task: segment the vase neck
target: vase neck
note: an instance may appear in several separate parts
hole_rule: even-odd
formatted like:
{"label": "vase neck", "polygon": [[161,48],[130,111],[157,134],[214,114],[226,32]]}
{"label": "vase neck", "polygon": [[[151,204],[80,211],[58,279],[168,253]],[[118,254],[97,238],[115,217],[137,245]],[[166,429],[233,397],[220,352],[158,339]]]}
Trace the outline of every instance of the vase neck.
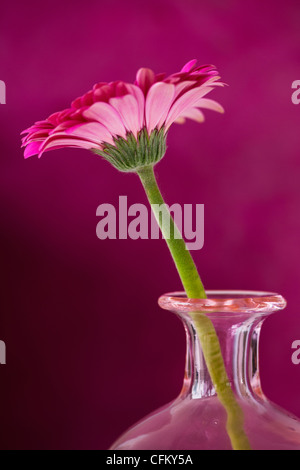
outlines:
{"label": "vase neck", "polygon": [[[215,319],[213,322],[219,341],[227,373],[232,389],[238,397],[251,397],[255,399],[264,399],[259,376],[259,357],[258,353],[260,332],[264,317],[260,316],[249,317],[241,319],[237,322],[231,318],[225,318]],[[216,395],[216,392],[208,371],[200,343],[192,319],[182,318],[185,328],[187,339],[186,363],[184,384],[181,393],[181,397],[189,396],[194,399],[207,398]]]}
{"label": "vase neck", "polygon": [[[256,400],[265,400],[261,387],[260,379],[258,353],[260,332],[263,321],[268,315],[285,308],[287,302],[281,295],[269,292],[245,291],[207,291],[204,299],[187,298],[186,293],[178,292],[166,294],[159,298],[159,304],[162,308],[172,311],[180,317],[184,324],[187,336],[187,352],[185,378],[183,387],[180,397],[189,397],[193,399],[207,398],[217,394],[210,376],[209,369],[219,380],[214,382],[224,396],[228,384],[238,397],[250,397]],[[198,336],[204,346],[205,357],[208,359],[209,371],[206,365],[201,345]]]}

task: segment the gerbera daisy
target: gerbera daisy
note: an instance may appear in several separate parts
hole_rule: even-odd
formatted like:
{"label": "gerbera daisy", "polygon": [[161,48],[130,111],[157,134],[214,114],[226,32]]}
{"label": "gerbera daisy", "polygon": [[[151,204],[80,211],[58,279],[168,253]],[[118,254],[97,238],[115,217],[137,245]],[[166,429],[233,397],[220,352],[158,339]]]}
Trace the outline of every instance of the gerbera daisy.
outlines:
{"label": "gerbera daisy", "polygon": [[[73,101],[70,108],[53,114],[46,120],[37,122],[31,127],[23,132],[27,135],[22,140],[26,158],[36,154],[40,157],[45,151],[66,147],[78,147],[88,149],[102,156],[120,170],[136,172],[140,178],[155,216],[168,245],[188,298],[205,298],[206,294],[195,264],[167,208],[157,185],[153,169],[155,163],[164,156],[166,148],[166,135],[173,122],[182,123],[188,118],[201,122],[205,119],[201,109],[211,109],[223,113],[223,108],[216,102],[204,97],[216,86],[223,86],[215,68],[210,65],[196,67],[196,60],[191,60],[180,71],[167,77],[163,74],[156,75],[151,69],[143,68],[137,72],[136,80],[133,85],[122,81],[96,84],[91,91]],[[203,315],[198,315],[195,325],[199,338],[204,338],[202,347],[207,366],[220,400],[227,412],[227,430],[234,449],[249,449],[250,445],[243,429],[243,413],[235,399],[225,367],[217,335],[211,320]],[[166,225],[170,225],[169,237],[165,236]],[[160,208],[164,209],[165,217],[160,217]]]}
{"label": "gerbera daisy", "polygon": [[91,150],[101,155],[121,171],[134,171],[142,166],[157,162],[164,156],[166,148],[166,135],[173,122],[182,123],[188,118],[200,122],[204,121],[203,109],[209,109],[223,113],[222,105],[205,97],[214,87],[223,85],[214,66],[208,65],[197,67],[194,59],[185,65],[180,71],[167,77],[163,74],[155,74],[151,69],[143,68],[138,70],[134,84],[119,81],[96,84],[91,91],[73,101],[70,108],[55,113],[43,121],[39,121],[24,131],[26,135],[22,141],[25,159],[37,153],[39,157],[46,151],[64,147],[78,147]]}

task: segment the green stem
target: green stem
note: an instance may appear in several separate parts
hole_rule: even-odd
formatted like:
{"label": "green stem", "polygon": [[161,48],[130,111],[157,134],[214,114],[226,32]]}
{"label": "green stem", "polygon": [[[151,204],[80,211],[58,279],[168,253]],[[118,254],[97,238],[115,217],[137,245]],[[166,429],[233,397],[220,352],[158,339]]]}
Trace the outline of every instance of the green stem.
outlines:
{"label": "green stem", "polygon": [[157,184],[152,166],[147,166],[141,168],[138,172],[155,216],[158,222],[164,237],[169,248],[183,284],[185,288],[187,296],[190,298],[206,298],[205,291],[197,270],[190,253],[187,249],[184,241],[171,216],[169,211],[166,206]]}
{"label": "green stem", "polygon": [[[234,450],[247,450],[251,449],[248,439],[243,428],[243,413],[237,402],[231,387],[225,367],[218,338],[214,327],[211,321],[206,315],[199,313],[191,313],[203,352],[207,367],[218,396],[219,400],[224,407],[227,413],[227,431]],[[144,188],[154,214],[171,253],[186,293],[188,298],[201,299],[206,298],[206,293],[193,260],[190,253],[187,249],[184,241],[164,201],[157,184],[152,165],[139,168],[137,171]]]}

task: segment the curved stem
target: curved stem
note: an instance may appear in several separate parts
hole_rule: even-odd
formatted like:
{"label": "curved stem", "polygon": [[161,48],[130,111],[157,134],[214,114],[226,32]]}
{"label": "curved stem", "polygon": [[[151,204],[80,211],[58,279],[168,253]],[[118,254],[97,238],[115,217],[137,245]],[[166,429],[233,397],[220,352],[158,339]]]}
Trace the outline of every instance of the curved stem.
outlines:
{"label": "curved stem", "polygon": [[187,249],[181,234],[176,226],[164,201],[157,184],[152,166],[141,167],[138,173],[145,190],[152,209],[164,237],[169,248],[179,274],[187,294],[188,298],[206,298],[205,291],[197,270],[190,253]]}
{"label": "curved stem", "polygon": [[[224,363],[218,338],[214,327],[210,319],[204,314],[196,313],[192,315],[197,333],[202,346],[203,352],[208,369],[220,401],[226,410],[227,414],[227,430],[234,450],[247,450],[251,449],[249,442],[243,428],[243,413],[236,400],[230,384]],[[154,173],[153,165],[142,167],[137,171],[144,188],[154,214],[171,253],[186,293],[189,298],[206,298],[206,293],[191,255],[187,249],[184,241],[165,203],[158,187]]]}

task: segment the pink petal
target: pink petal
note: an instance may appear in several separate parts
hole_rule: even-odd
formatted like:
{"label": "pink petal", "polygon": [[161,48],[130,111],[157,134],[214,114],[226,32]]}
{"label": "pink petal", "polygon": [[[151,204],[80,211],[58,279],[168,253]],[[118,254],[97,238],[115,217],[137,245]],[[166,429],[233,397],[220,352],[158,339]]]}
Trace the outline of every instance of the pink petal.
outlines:
{"label": "pink petal", "polygon": [[53,128],[53,125],[47,120],[43,121],[38,121],[30,127],[22,131],[21,134],[27,133],[42,129],[46,129]]}
{"label": "pink petal", "polygon": [[220,76],[214,76],[212,77],[207,80],[206,79],[205,86],[211,86],[211,85],[215,86],[219,86],[223,87],[225,83],[216,81],[220,79]]}
{"label": "pink petal", "polygon": [[186,121],[187,120],[183,117],[178,117],[174,122],[174,123],[179,124],[184,124]]}
{"label": "pink petal", "polygon": [[47,122],[48,121],[55,126],[56,125],[58,124],[58,117],[60,114],[60,112],[55,112],[57,113],[54,113],[47,118]]}
{"label": "pink petal", "polygon": [[190,108],[197,106],[197,102],[214,88],[203,86],[204,87],[194,88],[188,91],[177,100],[171,108],[166,120],[166,131],[170,127],[173,122],[177,120],[178,117]]}
{"label": "pink petal", "polygon": [[126,84],[127,91],[134,96],[138,104],[139,114],[139,127],[142,128],[145,126],[145,98],[144,94],[141,89],[137,86],[132,84]]}
{"label": "pink petal", "polygon": [[127,95],[115,98],[110,98],[109,102],[118,112],[127,130],[132,132],[136,137],[139,130],[141,130],[139,111],[138,103],[133,95],[127,94]]}
{"label": "pink petal", "polygon": [[57,126],[49,132],[49,135],[51,135],[54,133],[56,133],[64,131],[69,128],[73,127],[78,124],[78,120],[69,120],[64,122],[63,122]]}
{"label": "pink petal", "polygon": [[82,98],[82,106],[89,106],[93,104],[94,102],[94,95],[93,91],[89,91],[89,92],[85,94]]}
{"label": "pink petal", "polygon": [[138,70],[136,77],[136,83],[141,89],[144,93],[146,95],[149,89],[153,84],[155,81],[155,75],[153,71],[151,69],[147,68],[142,68]]}
{"label": "pink petal", "polygon": [[64,135],[58,135],[50,136],[43,144],[40,148],[39,157],[40,158],[45,151],[66,147],[81,148],[88,149],[97,148],[101,148],[101,145],[95,144],[90,141],[82,140],[76,137],[67,136],[63,134]]}
{"label": "pink petal", "polygon": [[75,136],[84,139],[93,143],[100,144],[100,146],[102,142],[106,142],[114,145],[114,142],[111,134],[106,127],[99,123],[95,122],[91,122],[89,123],[81,124],[74,126],[70,128],[65,131],[66,135]]}
{"label": "pink petal", "polygon": [[124,126],[121,118],[119,114],[112,106],[107,103],[103,102],[97,102],[83,112],[84,117],[90,120],[96,120],[107,128],[111,134],[123,137],[125,138],[126,134],[126,130]]}
{"label": "pink petal", "polygon": [[197,61],[198,60],[195,59],[191,60],[185,64],[183,68],[181,69],[180,73],[183,73],[188,72],[194,67],[197,62]]}
{"label": "pink petal", "polygon": [[31,156],[36,155],[40,152],[39,151],[41,144],[41,142],[30,142],[26,147],[24,153],[24,157],[25,159],[30,157]]}
{"label": "pink petal", "polygon": [[186,118],[191,119],[198,122],[204,122],[205,118],[204,115],[199,109],[195,108],[191,108],[185,111],[186,112],[181,113],[179,118],[177,118],[175,122],[180,124],[184,122]]}
{"label": "pink petal", "polygon": [[22,142],[24,143],[28,141],[32,141],[37,139],[35,138],[40,138],[44,136],[48,136],[50,130],[51,132],[52,128],[44,129],[35,128],[35,129],[30,130],[27,135],[22,138]]}
{"label": "pink petal", "polygon": [[115,87],[113,82],[110,82],[112,83],[102,85],[101,87],[94,90],[94,100],[95,102],[102,101],[108,102],[109,98],[110,98],[113,96],[114,96]]}
{"label": "pink petal", "polygon": [[100,82],[96,84],[93,86],[93,91],[94,91],[104,86],[105,85],[107,85],[107,82]]}
{"label": "pink petal", "polygon": [[161,126],[164,122],[168,113],[174,97],[175,89],[175,85],[162,82],[158,82],[151,87],[147,95],[146,102],[145,110],[146,122],[149,135],[155,127],[159,124]]}
{"label": "pink petal", "polygon": [[127,94],[127,87],[125,83],[121,81],[119,82],[117,82],[115,88],[115,96],[118,97],[123,96]]}
{"label": "pink petal", "polygon": [[197,107],[213,110],[217,112],[224,113],[225,111],[223,107],[217,102],[213,100],[203,98],[197,103]]}
{"label": "pink petal", "polygon": [[156,74],[155,77],[155,83],[161,81],[163,81],[164,77],[165,79],[166,73],[158,73],[160,74]]}
{"label": "pink petal", "polygon": [[197,83],[196,81],[183,81],[176,84],[175,85],[175,91],[174,100],[185,90],[190,87],[191,87]]}
{"label": "pink petal", "polygon": [[70,115],[74,113],[74,109],[69,108],[71,109],[66,109],[60,112],[57,117],[57,124],[58,124],[68,119]]}

